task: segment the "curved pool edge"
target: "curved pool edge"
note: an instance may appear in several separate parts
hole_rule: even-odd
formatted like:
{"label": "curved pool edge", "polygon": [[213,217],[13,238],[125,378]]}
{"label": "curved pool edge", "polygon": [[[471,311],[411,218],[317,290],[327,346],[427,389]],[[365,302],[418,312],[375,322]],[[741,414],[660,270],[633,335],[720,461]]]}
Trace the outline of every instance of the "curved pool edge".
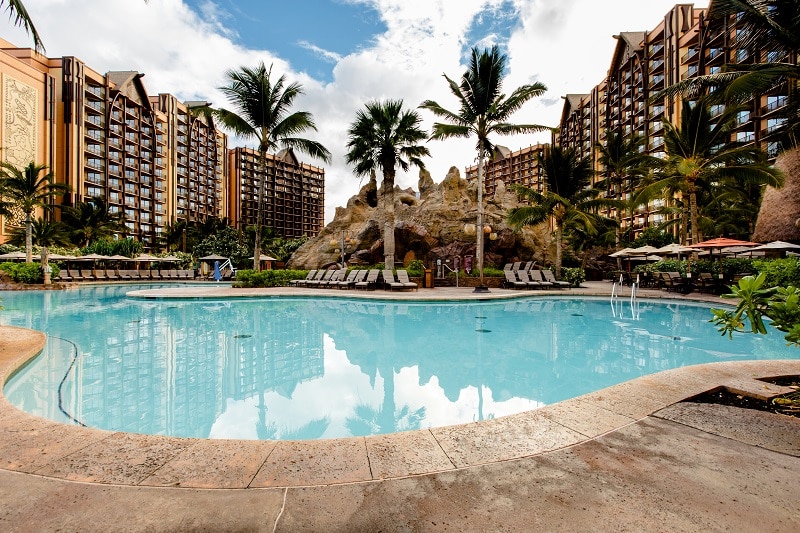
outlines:
{"label": "curved pool edge", "polygon": [[[10,404],[0,390],[0,469],[71,481],[134,486],[235,489],[319,486],[376,481],[450,471],[529,457],[586,442],[633,423],[679,401],[719,387],[769,377],[800,374],[800,360],[763,360],[703,364],[659,372],[542,408],[487,421],[385,435],[313,441],[252,441],[192,439],[123,433],[66,425],[29,415]],[[41,332],[0,325],[0,383],[5,384],[12,374],[43,350],[45,337]]]}

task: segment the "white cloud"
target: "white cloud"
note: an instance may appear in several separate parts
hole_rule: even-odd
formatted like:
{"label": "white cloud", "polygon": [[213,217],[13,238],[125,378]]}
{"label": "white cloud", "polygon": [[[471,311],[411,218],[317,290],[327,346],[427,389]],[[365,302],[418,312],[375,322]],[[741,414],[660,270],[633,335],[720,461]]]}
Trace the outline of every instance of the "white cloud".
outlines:
{"label": "white cloud", "polygon": [[[326,220],[358,190],[359,183],[344,163],[346,131],[356,112],[369,99],[402,98],[410,108],[432,98],[448,109],[458,107],[441,74],[458,79],[463,71],[464,49],[480,43],[467,42],[467,34],[476,16],[503,4],[498,0],[357,0],[379,11],[387,30],[361,49],[343,57],[327,56],[335,62],[332,81],[326,84],[296,70],[284,59],[267,50],[248,50],[235,42],[235,32],[227,26],[231,15],[209,2],[204,4],[202,16],[191,11],[181,0],[115,0],[82,0],[26,0],[25,4],[46,44],[48,57],[76,56],[101,73],[111,70],[136,70],[146,74],[144,81],[149,93],[171,93],[183,99],[205,99],[220,107],[228,104],[216,88],[224,83],[225,70],[262,61],[304,85],[306,93],[296,104],[313,113],[320,129],[316,137],[332,151],[334,159],[326,168]],[[546,96],[528,104],[514,117],[514,122],[557,125],[562,107],[561,95],[589,91],[607,72],[615,42],[611,36],[622,31],[652,30],[675,3],[671,0],[514,0],[520,18],[508,43],[509,62],[508,89],[537,80],[550,87]],[[429,143],[433,157],[426,163],[435,181],[441,181],[452,164],[462,170],[474,161],[474,140]],[[514,149],[550,137],[543,135],[493,139]],[[7,39],[20,46],[29,46],[29,37],[7,24],[3,28]],[[417,170],[396,178],[401,187],[417,186]],[[433,122],[429,112],[421,111],[427,129]],[[309,49],[325,52],[309,44]]]}

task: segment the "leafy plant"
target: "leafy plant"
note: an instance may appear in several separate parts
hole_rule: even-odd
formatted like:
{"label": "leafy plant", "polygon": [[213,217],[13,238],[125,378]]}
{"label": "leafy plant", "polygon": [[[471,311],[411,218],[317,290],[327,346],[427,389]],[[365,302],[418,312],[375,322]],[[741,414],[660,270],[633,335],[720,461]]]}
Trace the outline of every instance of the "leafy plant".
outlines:
{"label": "leafy plant", "polygon": [[[44,280],[44,274],[40,263],[21,263],[5,262],[0,265],[0,270],[5,271],[14,282],[28,284],[41,284]],[[51,278],[56,277],[60,270],[58,266],[51,263],[50,266],[52,269]]]}
{"label": "leafy plant", "polygon": [[586,276],[585,271],[581,268],[571,268],[564,267],[562,270],[562,279],[569,282],[571,287],[578,287],[586,280]]}
{"label": "leafy plant", "polygon": [[407,271],[410,276],[418,277],[423,275],[425,267],[423,261],[416,259],[411,261],[410,261],[406,268]]}
{"label": "leafy plant", "polygon": [[271,287],[286,286],[292,280],[305,278],[308,272],[307,270],[267,270],[259,271],[243,269],[237,271],[235,280],[233,286],[239,288],[252,288]]}

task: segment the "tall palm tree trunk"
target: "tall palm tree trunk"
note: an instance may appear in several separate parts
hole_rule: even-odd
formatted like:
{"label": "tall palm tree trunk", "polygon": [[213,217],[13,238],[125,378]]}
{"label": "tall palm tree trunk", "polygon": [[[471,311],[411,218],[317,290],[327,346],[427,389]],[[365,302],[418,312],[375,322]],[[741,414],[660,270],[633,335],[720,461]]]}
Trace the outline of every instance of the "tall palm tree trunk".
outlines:
{"label": "tall palm tree trunk", "polygon": [[563,222],[557,222],[556,225],[556,277],[560,279],[561,278],[562,256],[562,249],[563,227]]}
{"label": "tall palm tree trunk", "polygon": [[697,204],[697,200],[695,188],[691,185],[689,193],[689,208],[691,232],[691,244],[698,244],[698,227]]}
{"label": "tall palm tree trunk", "polygon": [[258,190],[257,198],[256,221],[254,250],[253,265],[253,271],[260,271],[261,242],[263,211],[263,200],[265,192],[266,182],[266,159],[263,147],[259,152],[259,166],[261,173]]}
{"label": "tall palm tree trunk", "polygon": [[26,231],[26,238],[25,242],[26,254],[26,262],[31,264],[32,260],[32,213],[26,213],[25,223]]}
{"label": "tall palm tree trunk", "polygon": [[394,173],[387,171],[384,172],[383,185],[384,217],[384,242],[385,268],[390,269],[394,269],[395,259],[395,239],[394,235],[395,217],[394,192],[394,182],[395,178]]}
{"label": "tall palm tree trunk", "polygon": [[483,264],[484,266],[484,255],[483,251],[484,245],[483,216],[483,154],[479,152],[477,184],[477,231],[476,254],[477,264],[480,276],[480,285],[484,286]]}

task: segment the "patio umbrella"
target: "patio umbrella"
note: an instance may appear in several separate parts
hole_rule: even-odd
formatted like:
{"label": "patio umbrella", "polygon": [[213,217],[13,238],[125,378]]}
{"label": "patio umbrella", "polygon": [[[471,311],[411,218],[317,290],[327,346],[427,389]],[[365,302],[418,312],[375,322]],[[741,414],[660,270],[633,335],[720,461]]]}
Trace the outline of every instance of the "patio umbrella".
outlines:
{"label": "patio umbrella", "polygon": [[[260,261],[277,261],[277,259],[273,257],[263,254],[261,254],[260,257]],[[254,256],[253,256],[249,258],[250,260],[254,259]]]}
{"label": "patio umbrella", "polygon": [[158,258],[159,261],[166,262],[174,262],[179,261],[181,260],[177,257],[170,255]]}
{"label": "patio umbrella", "polygon": [[120,261],[130,261],[133,259],[132,258],[125,256],[123,256],[118,254],[109,257],[109,260]]}
{"label": "patio umbrella", "polygon": [[202,257],[198,260],[210,262],[217,261],[225,261],[229,258],[225,257],[219,255],[213,254],[203,257]]}
{"label": "patio umbrella", "polygon": [[677,243],[673,243],[660,247],[655,252],[663,255],[677,255],[680,259],[680,255],[695,251],[695,250],[686,246]]}
{"label": "patio umbrella", "polygon": [[[723,248],[738,247],[750,247],[750,248],[759,246],[759,243],[757,243],[722,237],[719,237],[688,246],[691,248],[708,250],[713,261],[713,250],[722,250]],[[722,256],[721,252],[719,256],[720,264],[720,277],[722,274],[721,262],[722,260]]]}
{"label": "patio umbrella", "polygon": [[139,255],[132,259],[133,261],[152,262],[158,261],[161,259],[157,257],[146,253],[143,253]]}
{"label": "patio umbrella", "polygon": [[72,260],[79,261],[92,261],[105,260],[110,259],[110,256],[103,255],[97,254],[87,254],[89,255],[79,256],[76,257]]}
{"label": "patio umbrella", "polygon": [[793,251],[800,250],[800,245],[794,244],[788,242],[782,241],[773,241],[756,247],[751,249],[752,251],[775,252],[783,253],[784,252],[789,252]]}
{"label": "patio umbrella", "polygon": [[631,248],[628,247],[608,255],[610,257],[616,258],[621,257],[629,257],[630,255]]}
{"label": "patio umbrella", "polygon": [[26,259],[26,255],[25,252],[17,251],[15,252],[11,252],[3,254],[0,254],[0,259],[12,259],[10,260]]}
{"label": "patio umbrella", "polygon": [[77,256],[65,255],[64,255],[52,253],[48,255],[48,259],[51,260],[60,261],[75,260]]}

